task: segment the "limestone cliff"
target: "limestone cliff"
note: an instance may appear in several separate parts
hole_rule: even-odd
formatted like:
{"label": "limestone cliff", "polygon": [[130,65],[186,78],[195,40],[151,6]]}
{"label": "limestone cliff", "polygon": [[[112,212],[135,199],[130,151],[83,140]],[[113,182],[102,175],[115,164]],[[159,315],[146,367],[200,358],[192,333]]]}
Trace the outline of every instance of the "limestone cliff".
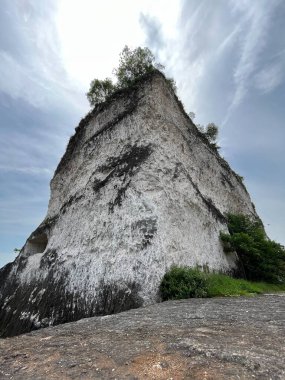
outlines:
{"label": "limestone cliff", "polygon": [[131,88],[117,93],[109,101],[98,106],[79,124],[56,171],[51,183],[51,195],[47,215],[42,223],[30,236],[15,261],[5,266],[0,272],[0,328],[2,336],[15,335],[32,329],[79,319],[83,317],[112,313],[153,303],[159,300],[158,289],[161,278],[171,265],[206,266],[211,269],[228,272],[236,268],[236,258],[233,254],[225,256],[219,237],[220,231],[228,231],[224,216],[226,212],[256,214],[249,195],[239,178],[228,165],[210,145],[184,112],[183,108],[162,74],[156,72],[141,79]]}

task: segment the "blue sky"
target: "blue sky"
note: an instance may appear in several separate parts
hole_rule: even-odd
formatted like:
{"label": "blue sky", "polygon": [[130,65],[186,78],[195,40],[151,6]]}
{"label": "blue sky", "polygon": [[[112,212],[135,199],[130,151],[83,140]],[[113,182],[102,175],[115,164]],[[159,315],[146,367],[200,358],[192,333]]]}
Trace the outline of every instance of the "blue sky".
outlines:
{"label": "blue sky", "polygon": [[14,258],[14,248],[21,248],[28,236],[44,218],[47,210],[49,195],[49,181],[75,127],[89,109],[85,94],[92,79],[111,76],[112,70],[118,63],[119,53],[126,43],[131,47],[142,46],[150,47],[159,61],[166,66],[167,74],[175,78],[178,86],[178,93],[187,111],[195,111],[197,123],[206,124],[213,121],[220,126],[219,142],[222,156],[226,158],[234,170],[244,177],[246,186],[271,238],[285,244],[285,127],[284,123],[285,99],[285,2],[281,0],[186,0],[172,0],[168,2],[161,0],[107,0],[103,2],[94,0],[46,0],[41,2],[34,0],[2,0],[0,14],[0,184],[0,267]]}

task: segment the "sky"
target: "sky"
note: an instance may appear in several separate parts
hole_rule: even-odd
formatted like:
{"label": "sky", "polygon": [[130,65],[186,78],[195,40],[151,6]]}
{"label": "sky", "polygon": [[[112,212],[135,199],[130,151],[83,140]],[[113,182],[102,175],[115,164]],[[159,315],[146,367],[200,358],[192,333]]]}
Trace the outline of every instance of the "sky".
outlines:
{"label": "sky", "polygon": [[176,80],[179,96],[187,112],[195,112],[195,122],[204,125],[213,122],[219,126],[219,137],[220,153],[237,173],[241,175],[270,238],[285,245],[285,121],[285,2],[281,0],[171,0],[167,1],[159,0],[43,0],[1,0],[0,19],[0,243],[0,267],[15,258],[14,248],[21,248],[32,231],[39,225],[46,215],[49,197],[49,183],[69,140],[80,120],[90,109],[85,95],[93,78],[112,77],[112,70],[118,65],[119,54],[126,44],[132,48],[147,45],[166,68],[166,74]]}

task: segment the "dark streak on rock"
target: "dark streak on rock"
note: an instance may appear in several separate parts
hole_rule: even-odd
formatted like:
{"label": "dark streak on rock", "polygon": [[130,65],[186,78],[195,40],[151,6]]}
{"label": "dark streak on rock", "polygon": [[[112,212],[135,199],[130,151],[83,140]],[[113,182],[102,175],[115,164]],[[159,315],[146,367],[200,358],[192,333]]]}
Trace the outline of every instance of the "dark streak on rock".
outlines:
{"label": "dark streak on rock", "polygon": [[138,167],[149,157],[152,152],[151,145],[143,146],[138,146],[136,145],[132,146],[127,144],[125,153],[118,157],[111,157],[108,159],[106,164],[97,169],[102,172],[107,171],[114,169],[111,176],[115,176],[119,177],[127,174],[130,176],[134,176],[134,170]]}
{"label": "dark streak on rock", "polygon": [[71,196],[63,205],[60,210],[61,213],[64,214],[66,212],[67,208],[71,206],[71,204],[72,204],[77,202],[85,196],[81,195],[78,195],[74,194],[76,195]]}
{"label": "dark streak on rock", "polygon": [[101,181],[96,178],[95,179],[93,185],[93,189],[95,192],[99,192],[99,190],[107,184],[109,180],[113,177],[114,173],[113,173],[115,169],[114,169],[102,180]]}
{"label": "dark streak on rock", "polygon": [[[9,275],[14,263],[12,262],[10,262],[0,269],[0,279],[3,284],[5,283],[8,278]],[[1,286],[1,282],[0,284]]]}
{"label": "dark streak on rock", "polygon": [[176,163],[176,164],[174,172],[172,179],[177,179],[179,176],[180,169],[182,164],[180,162]]}
{"label": "dark streak on rock", "polygon": [[98,300],[96,304],[95,311],[95,315],[103,315],[114,314],[123,311],[131,309],[138,308],[142,306],[142,299],[138,294],[141,288],[137,283],[133,282],[128,282],[125,286],[120,286],[115,283],[108,283],[106,284],[102,281],[99,288]]}
{"label": "dark streak on rock", "polygon": [[202,193],[200,191],[198,187],[194,182],[189,174],[187,172],[187,177],[196,191],[204,203],[215,218],[219,220],[223,223],[226,223],[226,219],[224,215],[217,209],[213,203],[212,199],[204,197]]}
{"label": "dark streak on rock", "polygon": [[230,179],[223,173],[221,171],[221,179],[223,184],[225,185],[225,183],[227,183],[231,189],[235,189],[235,187],[232,183]]}
{"label": "dark streak on rock", "polygon": [[28,259],[26,258],[28,257],[24,257],[21,255],[19,255],[16,261],[17,263],[17,273],[21,273],[26,267]]}
{"label": "dark streak on rock", "polygon": [[155,234],[157,231],[157,218],[153,217],[152,218],[148,218],[136,221],[134,224],[133,222],[131,227],[133,231],[138,230],[140,231],[143,237],[142,238],[141,245],[141,249],[145,249],[147,246],[151,244],[151,240],[153,239]]}
{"label": "dark streak on rock", "polygon": [[114,212],[115,205],[120,207],[122,205],[122,201],[125,196],[126,191],[129,186],[131,181],[130,180],[127,182],[123,181],[123,184],[117,190],[117,194],[114,200],[114,201],[109,203],[109,212],[112,213]]}
{"label": "dark streak on rock", "polygon": [[109,209],[110,213],[113,213],[115,206],[121,206],[123,198],[125,197],[125,193],[130,184],[131,180],[129,178],[133,176],[136,171],[147,158],[151,155],[152,151],[151,145],[143,146],[133,146],[127,145],[125,153],[118,157],[111,157],[107,160],[106,164],[98,168],[98,171],[103,172],[108,172],[107,176],[101,181],[97,179],[94,181],[93,190],[98,193],[113,177],[122,178],[122,182],[117,188],[117,193],[114,200],[109,203]]}
{"label": "dark streak on rock", "polygon": [[56,259],[57,261],[58,255],[56,249],[47,249],[41,259],[39,268],[42,270],[43,269],[48,269],[52,266],[55,265]]}
{"label": "dark streak on rock", "polygon": [[204,197],[204,196],[199,189],[197,184],[195,183],[190,175],[182,165],[181,163],[177,163],[175,168],[175,172],[174,173],[173,178],[177,178],[179,174],[179,171],[183,172],[192,185],[196,192],[200,197],[209,210],[213,215],[216,219],[220,220],[222,223],[226,223],[226,219],[224,215],[217,209],[213,203],[212,199]]}
{"label": "dark streak on rock", "polygon": [[117,115],[117,117],[112,120],[104,125],[104,127],[98,131],[90,138],[84,143],[84,145],[88,145],[92,144],[97,137],[106,131],[111,129],[115,126],[126,117],[131,115],[136,109],[140,98],[138,98],[134,100],[127,106],[126,110]]}
{"label": "dark streak on rock", "polygon": [[[64,273],[59,280],[56,280],[57,268],[49,268],[48,276],[40,282],[34,281],[28,284],[19,284],[15,278],[9,281],[8,277],[11,267],[9,264],[0,271],[6,275],[6,288],[1,290],[2,295],[0,301],[0,337],[4,338],[17,335],[41,328],[51,325],[56,325],[98,315],[112,314],[142,306],[142,300],[138,293],[141,287],[134,282],[126,282],[123,280],[118,283],[101,283],[93,298],[86,298],[81,296],[81,293],[75,291],[71,293],[66,290],[66,285],[68,282],[68,272]],[[37,315],[36,319],[31,316]]]}
{"label": "dark streak on rock", "polygon": [[213,202],[211,198],[205,198],[200,192],[200,195],[204,202],[207,206],[210,212],[218,219],[223,223],[227,222],[225,217],[216,207]]}

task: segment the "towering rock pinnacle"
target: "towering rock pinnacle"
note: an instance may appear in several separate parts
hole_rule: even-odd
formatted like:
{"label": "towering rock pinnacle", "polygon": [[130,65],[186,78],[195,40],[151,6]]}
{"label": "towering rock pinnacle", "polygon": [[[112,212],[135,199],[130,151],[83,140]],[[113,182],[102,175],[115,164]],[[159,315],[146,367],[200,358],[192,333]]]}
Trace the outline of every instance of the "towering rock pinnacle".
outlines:
{"label": "towering rock pinnacle", "polygon": [[182,106],[162,74],[155,72],[141,79],[131,88],[115,94],[111,100],[98,106],[81,122],[72,138],[51,182],[51,194],[47,215],[41,225],[30,235],[16,260],[0,270],[0,328],[2,336],[10,336],[41,327],[61,323],[95,315],[113,313],[159,301],[158,287],[164,274],[173,264],[206,267],[213,270],[229,272],[236,268],[236,257],[232,254],[225,255],[219,237],[220,231],[227,231],[224,214],[228,212],[236,213],[255,214],[249,195],[238,177],[201,134],[185,113]]}

